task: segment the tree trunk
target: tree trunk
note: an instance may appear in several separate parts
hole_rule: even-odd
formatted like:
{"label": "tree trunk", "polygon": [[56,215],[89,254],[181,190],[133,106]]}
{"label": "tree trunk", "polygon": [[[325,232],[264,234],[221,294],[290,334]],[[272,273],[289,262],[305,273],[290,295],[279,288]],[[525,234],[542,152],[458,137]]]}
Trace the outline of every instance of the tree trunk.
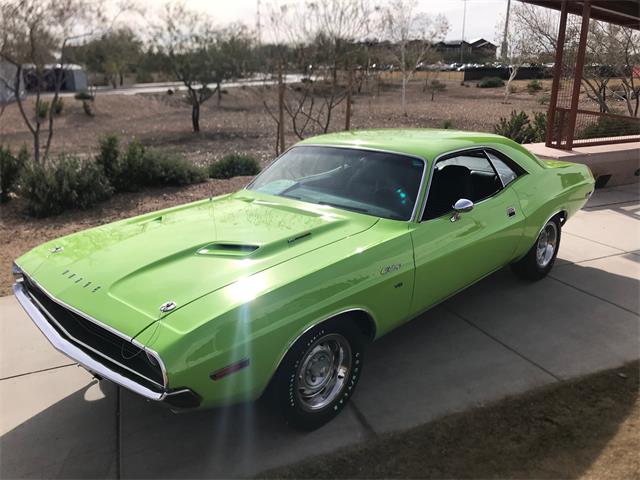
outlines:
{"label": "tree trunk", "polygon": [[404,116],[407,116],[406,103],[406,92],[407,76],[406,76],[403,71],[401,98],[402,98],[401,102],[402,112]]}
{"label": "tree trunk", "polygon": [[352,111],[352,100],[353,78],[353,70],[351,67],[350,62],[347,66],[348,70],[348,81],[346,102],[345,129],[346,131],[350,130],[351,117]]}
{"label": "tree trunk", "polygon": [[401,46],[401,56],[402,86],[402,90],[401,94],[402,100],[401,102],[402,112],[404,116],[407,116],[406,103],[406,87],[408,75],[407,70],[405,55],[405,45],[404,42]]}
{"label": "tree trunk", "polygon": [[192,124],[193,132],[195,132],[196,133],[200,131],[199,120],[200,109],[200,105],[196,99],[193,99],[192,106]]}
{"label": "tree trunk", "polygon": [[222,82],[218,80],[216,83],[217,95],[217,105],[220,106],[222,98],[221,83]]}
{"label": "tree trunk", "polygon": [[278,154],[282,153],[285,149],[284,126],[284,102],[285,86],[283,76],[283,67],[281,62],[278,69],[278,138]]}
{"label": "tree trunk", "polygon": [[122,88],[124,82],[123,81],[123,75],[122,71],[119,71],[119,84]]}

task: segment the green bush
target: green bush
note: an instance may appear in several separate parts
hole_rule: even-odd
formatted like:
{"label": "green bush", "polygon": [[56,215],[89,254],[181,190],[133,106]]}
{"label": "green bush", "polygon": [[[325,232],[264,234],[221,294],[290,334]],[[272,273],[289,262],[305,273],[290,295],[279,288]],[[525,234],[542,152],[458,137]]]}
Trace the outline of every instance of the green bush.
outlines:
{"label": "green bush", "polygon": [[228,179],[237,176],[250,176],[255,175],[260,172],[261,169],[258,161],[252,156],[235,153],[224,156],[221,160],[219,160],[209,165],[209,177],[219,179]]}
{"label": "green bush", "polygon": [[60,98],[56,99],[58,100],[52,101],[51,107],[54,114],[59,115],[61,114],[64,108],[64,102],[62,98]]}
{"label": "green bush", "polygon": [[36,105],[36,114],[38,117],[42,119],[47,118],[49,112],[50,104],[48,101],[39,101]]}
{"label": "green bush", "polygon": [[0,145],[0,203],[5,203],[10,199],[9,194],[16,191],[18,182],[21,172],[29,157],[28,153],[25,147],[21,149],[17,156],[12,154],[10,148]]}
{"label": "green bush", "polygon": [[498,123],[494,127],[495,133],[511,139],[520,144],[527,143],[541,142],[545,139],[546,125],[546,114],[535,112],[532,120],[524,111],[518,113],[514,110],[508,119],[501,117]]}
{"label": "green bush", "polygon": [[137,71],[135,79],[136,83],[151,83],[155,80],[154,79],[150,72],[144,71]]}
{"label": "green bush", "polygon": [[539,80],[535,79],[532,80],[527,83],[527,90],[529,94],[534,94],[542,90],[543,88],[542,84]]}
{"label": "green bush", "polygon": [[100,167],[94,161],[84,161],[72,156],[62,156],[46,166],[32,162],[26,164],[21,177],[21,192],[27,201],[27,209],[30,214],[37,217],[43,217],[58,214],[67,209],[72,208],[86,209],[110,197],[113,193],[113,189]]}
{"label": "green bush", "polygon": [[95,162],[101,167],[109,181],[116,191],[135,191],[148,186],[160,186],[171,185],[178,186],[201,182],[206,180],[207,176],[205,170],[187,162],[179,156],[148,150],[138,142],[131,142],[122,154],[120,150],[118,136],[111,135],[100,139],[99,152]]}
{"label": "green bush", "polygon": [[176,186],[180,186],[203,182],[207,179],[207,173],[205,169],[192,164],[177,155],[151,151],[147,151],[143,158],[143,164],[147,171],[147,185],[152,186],[172,185]]}
{"label": "green bush", "polygon": [[480,80],[477,85],[478,88],[496,88],[503,87],[505,84],[503,80],[497,77],[487,77]]}
{"label": "green bush", "polygon": [[591,124],[575,133],[577,139],[583,139],[602,138],[615,136],[632,135],[640,135],[640,123],[634,118],[630,117],[630,121],[626,121],[622,119],[609,117],[599,117],[596,123]]}
{"label": "green bush", "polygon": [[103,169],[103,171],[107,178],[113,185],[120,174],[121,168],[119,164],[120,160],[120,153],[119,140],[116,135],[107,135],[99,139],[99,152],[95,159],[97,164]]}
{"label": "green bush", "polygon": [[85,91],[78,91],[73,97],[77,100],[87,100],[91,101],[95,99],[94,98],[89,92]]}

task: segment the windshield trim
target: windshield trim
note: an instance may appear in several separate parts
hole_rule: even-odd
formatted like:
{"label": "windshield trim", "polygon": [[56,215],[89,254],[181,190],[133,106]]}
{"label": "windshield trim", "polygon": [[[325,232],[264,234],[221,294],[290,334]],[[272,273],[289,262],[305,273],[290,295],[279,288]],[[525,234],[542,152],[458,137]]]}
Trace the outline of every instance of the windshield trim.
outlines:
{"label": "windshield trim", "polygon": [[[278,160],[293,148],[316,147],[339,148],[393,154],[416,159],[423,162],[423,170],[420,182],[418,188],[417,198],[415,199],[413,209],[409,220],[391,219],[387,220],[406,222],[418,222],[416,216],[420,205],[424,203],[424,193],[423,189],[428,167],[428,161],[423,157],[417,155],[399,151],[368,147],[339,144],[297,143],[288,148],[267,165],[267,167],[248,184],[244,189],[250,189],[259,176],[270,167]],[[378,218],[384,218],[386,217],[375,216]]]}

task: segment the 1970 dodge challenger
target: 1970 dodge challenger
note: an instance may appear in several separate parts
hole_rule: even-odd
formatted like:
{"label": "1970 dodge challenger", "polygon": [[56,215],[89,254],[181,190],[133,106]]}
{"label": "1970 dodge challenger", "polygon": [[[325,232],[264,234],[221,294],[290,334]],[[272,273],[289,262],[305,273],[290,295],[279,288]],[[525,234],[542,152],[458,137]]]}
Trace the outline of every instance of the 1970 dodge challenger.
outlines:
{"label": "1970 dodge challenger", "polygon": [[512,141],[496,135],[445,130],[409,129],[348,132],[325,135],[302,141],[284,153],[242,190],[94,228],[43,244],[15,260],[15,296],[52,345],[98,377],[108,379],[151,400],[162,401],[176,409],[207,407],[253,400],[267,392],[291,424],[314,429],[337,415],[352,395],[362,371],[367,344],[507,264],[520,276],[533,280],[543,278],[554,265],[564,223],[583,206],[593,191],[594,179],[586,166],[563,162],[542,161]]}

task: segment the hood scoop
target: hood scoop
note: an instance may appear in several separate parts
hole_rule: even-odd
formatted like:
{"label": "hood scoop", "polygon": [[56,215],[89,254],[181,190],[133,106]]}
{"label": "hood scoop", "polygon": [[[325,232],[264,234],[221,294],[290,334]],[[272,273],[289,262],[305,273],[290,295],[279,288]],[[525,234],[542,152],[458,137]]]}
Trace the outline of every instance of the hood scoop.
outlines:
{"label": "hood scoop", "polygon": [[243,257],[247,256],[259,249],[259,245],[225,242],[216,242],[209,244],[202,247],[197,250],[197,255],[210,256],[220,256]]}

